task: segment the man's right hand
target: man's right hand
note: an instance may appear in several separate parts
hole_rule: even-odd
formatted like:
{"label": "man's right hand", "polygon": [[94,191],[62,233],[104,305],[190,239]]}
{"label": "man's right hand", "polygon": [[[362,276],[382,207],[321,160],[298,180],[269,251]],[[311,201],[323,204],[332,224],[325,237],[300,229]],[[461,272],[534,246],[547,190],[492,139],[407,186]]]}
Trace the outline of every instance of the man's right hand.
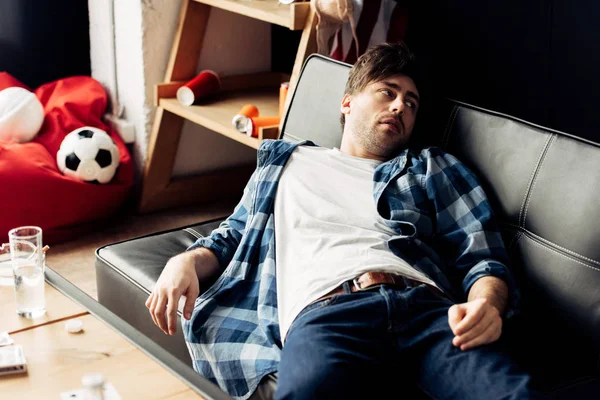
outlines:
{"label": "man's right hand", "polygon": [[190,320],[193,309],[194,303],[199,294],[199,282],[195,267],[195,256],[194,252],[184,252],[170,259],[163,270],[151,294],[145,303],[150,313],[155,324],[167,334],[174,335],[177,329],[177,312],[179,301],[182,295],[186,296],[186,300],[183,312],[184,318]]}

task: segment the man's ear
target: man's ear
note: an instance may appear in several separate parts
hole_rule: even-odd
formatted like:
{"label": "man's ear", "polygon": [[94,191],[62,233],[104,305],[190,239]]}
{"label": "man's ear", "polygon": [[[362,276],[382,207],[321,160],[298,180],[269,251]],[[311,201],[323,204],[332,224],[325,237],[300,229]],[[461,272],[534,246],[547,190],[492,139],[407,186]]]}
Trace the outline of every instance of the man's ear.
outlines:
{"label": "man's ear", "polygon": [[340,111],[344,114],[346,115],[350,114],[351,106],[350,106],[352,98],[352,96],[348,94],[344,94],[343,98],[342,98]]}

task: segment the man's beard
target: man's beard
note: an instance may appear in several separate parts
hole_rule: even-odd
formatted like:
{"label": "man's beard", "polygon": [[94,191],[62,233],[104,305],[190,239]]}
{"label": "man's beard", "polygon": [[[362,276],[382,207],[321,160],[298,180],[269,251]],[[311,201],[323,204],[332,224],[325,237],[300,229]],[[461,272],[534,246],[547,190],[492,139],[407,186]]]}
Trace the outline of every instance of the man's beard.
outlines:
{"label": "man's beard", "polygon": [[355,136],[363,150],[369,153],[386,159],[390,159],[396,156],[400,151],[406,147],[408,143],[408,139],[405,135],[405,130],[404,125],[400,121],[401,128],[401,132],[392,134],[390,135],[396,135],[396,137],[388,137],[389,133],[383,133],[378,131],[379,123],[372,125],[362,119],[361,121],[357,121],[355,132]]}

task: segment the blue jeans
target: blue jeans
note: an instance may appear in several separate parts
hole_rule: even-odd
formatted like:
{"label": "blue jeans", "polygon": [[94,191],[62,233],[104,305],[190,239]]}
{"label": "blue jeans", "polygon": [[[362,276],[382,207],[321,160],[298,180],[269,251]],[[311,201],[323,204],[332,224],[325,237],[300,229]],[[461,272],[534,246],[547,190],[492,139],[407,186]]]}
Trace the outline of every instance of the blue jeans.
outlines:
{"label": "blue jeans", "polygon": [[453,334],[448,324],[448,308],[454,303],[424,285],[400,290],[384,286],[369,291],[350,293],[346,282],[346,293],[309,305],[300,313],[291,326],[283,348],[278,375],[277,399],[374,399],[383,398],[414,399],[408,392],[415,384],[432,399],[482,400],[503,399],[541,399],[545,397],[530,390],[530,377],[519,369],[503,349],[501,341],[464,352],[452,345]]}

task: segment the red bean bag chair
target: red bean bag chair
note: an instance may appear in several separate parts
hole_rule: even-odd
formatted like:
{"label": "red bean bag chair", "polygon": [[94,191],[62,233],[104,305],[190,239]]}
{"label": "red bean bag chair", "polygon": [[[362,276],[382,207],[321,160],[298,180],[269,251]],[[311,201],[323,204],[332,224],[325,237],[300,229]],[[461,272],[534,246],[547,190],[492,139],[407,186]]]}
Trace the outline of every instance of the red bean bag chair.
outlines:
{"label": "red bean bag chair", "polygon": [[[90,77],[78,76],[61,79],[44,85],[33,91],[44,107],[44,122],[37,136],[30,142],[24,143],[0,142],[0,232],[2,243],[7,241],[9,230],[17,226],[32,225],[40,226],[43,230],[43,241],[48,244],[64,241],[97,227],[100,221],[113,214],[123,206],[133,186],[134,168],[128,149],[118,134],[102,122],[101,118],[107,107],[107,94],[100,84]],[[82,182],[64,175],[59,171],[56,162],[56,154],[64,137],[73,130],[84,126],[92,126],[106,131],[116,143],[120,153],[120,165],[113,179],[107,184],[94,184]],[[6,72],[0,72],[0,90],[13,86],[27,87]]]}

